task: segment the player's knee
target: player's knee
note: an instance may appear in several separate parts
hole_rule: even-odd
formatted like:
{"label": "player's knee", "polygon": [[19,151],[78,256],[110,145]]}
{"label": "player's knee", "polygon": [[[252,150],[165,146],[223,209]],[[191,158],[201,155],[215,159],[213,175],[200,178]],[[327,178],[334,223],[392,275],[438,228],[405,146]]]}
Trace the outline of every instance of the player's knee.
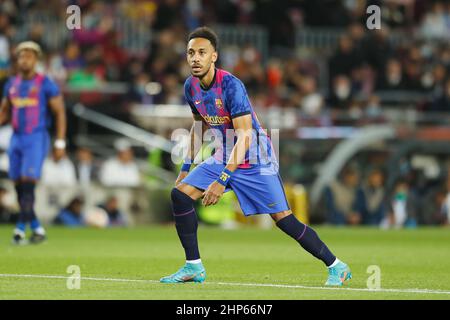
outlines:
{"label": "player's knee", "polygon": [[273,214],[271,214],[271,218],[276,222],[288,216],[293,213],[289,210],[285,211],[284,211]]}
{"label": "player's knee", "polygon": [[171,192],[171,199],[173,203],[181,203],[192,204],[193,202],[193,201],[188,195],[176,188],[173,188]]}
{"label": "player's knee", "polygon": [[25,184],[35,184],[37,183],[37,179],[30,177],[21,177],[19,180],[20,183]]}
{"label": "player's knee", "polygon": [[190,197],[178,189],[177,188],[173,188],[171,192],[172,206],[174,214],[175,215],[178,213],[184,213],[189,211],[192,210],[194,202]]}

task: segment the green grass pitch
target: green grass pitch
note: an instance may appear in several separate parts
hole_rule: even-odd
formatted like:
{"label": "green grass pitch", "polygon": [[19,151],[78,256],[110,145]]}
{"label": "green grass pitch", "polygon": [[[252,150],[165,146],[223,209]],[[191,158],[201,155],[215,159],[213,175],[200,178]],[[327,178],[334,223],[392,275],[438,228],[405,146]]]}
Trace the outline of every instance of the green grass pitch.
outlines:
{"label": "green grass pitch", "polygon": [[[450,299],[450,229],[380,230],[368,228],[340,228],[318,227],[317,232],[335,254],[351,266],[354,278],[342,288],[326,289],[322,287],[328,273],[324,265],[306,252],[294,241],[275,228],[271,230],[261,230],[248,227],[237,230],[225,230],[203,226],[199,228],[200,249],[207,272],[207,281],[202,284],[188,284],[166,285],[157,282],[160,277],[176,271],[184,261],[184,255],[173,226],[146,227],[123,229],[68,229],[52,227],[48,229],[49,241],[40,245],[16,247],[9,244],[13,228],[2,226],[0,232],[0,299],[218,299],[434,299]],[[379,266],[381,273],[381,289],[376,291],[367,290],[367,268],[371,265]],[[67,289],[67,268],[71,265],[79,266],[81,273],[80,289]]]}

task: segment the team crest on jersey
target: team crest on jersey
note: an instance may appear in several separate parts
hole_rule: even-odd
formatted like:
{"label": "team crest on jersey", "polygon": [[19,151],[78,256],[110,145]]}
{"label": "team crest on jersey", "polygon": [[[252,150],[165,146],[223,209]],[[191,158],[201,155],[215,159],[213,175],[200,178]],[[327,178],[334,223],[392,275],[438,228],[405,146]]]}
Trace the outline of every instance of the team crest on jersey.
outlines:
{"label": "team crest on jersey", "polygon": [[223,104],[221,99],[219,98],[220,99],[215,99],[215,102],[216,108],[221,109],[223,108]]}
{"label": "team crest on jersey", "polygon": [[30,88],[30,92],[28,93],[33,94],[37,93],[38,89],[37,86],[34,86]]}

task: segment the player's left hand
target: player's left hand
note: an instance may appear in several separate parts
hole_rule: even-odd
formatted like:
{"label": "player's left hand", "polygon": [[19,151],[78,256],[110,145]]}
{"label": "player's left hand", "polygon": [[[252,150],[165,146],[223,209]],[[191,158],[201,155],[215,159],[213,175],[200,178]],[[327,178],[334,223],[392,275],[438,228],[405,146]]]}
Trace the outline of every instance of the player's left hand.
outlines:
{"label": "player's left hand", "polygon": [[202,203],[205,206],[213,205],[217,203],[223,194],[225,190],[225,186],[224,186],[216,181],[212,182],[203,194],[203,198]]}

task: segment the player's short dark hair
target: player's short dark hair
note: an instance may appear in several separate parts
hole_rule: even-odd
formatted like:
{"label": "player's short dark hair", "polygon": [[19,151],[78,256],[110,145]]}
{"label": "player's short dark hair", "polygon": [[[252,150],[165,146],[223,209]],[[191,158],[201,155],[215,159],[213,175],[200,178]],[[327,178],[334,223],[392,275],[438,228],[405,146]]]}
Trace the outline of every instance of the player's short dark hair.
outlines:
{"label": "player's short dark hair", "polygon": [[199,38],[204,38],[209,40],[213,47],[216,52],[218,48],[218,37],[217,35],[212,29],[205,26],[203,26],[197,28],[190,33],[188,37],[188,42],[192,39]]}

